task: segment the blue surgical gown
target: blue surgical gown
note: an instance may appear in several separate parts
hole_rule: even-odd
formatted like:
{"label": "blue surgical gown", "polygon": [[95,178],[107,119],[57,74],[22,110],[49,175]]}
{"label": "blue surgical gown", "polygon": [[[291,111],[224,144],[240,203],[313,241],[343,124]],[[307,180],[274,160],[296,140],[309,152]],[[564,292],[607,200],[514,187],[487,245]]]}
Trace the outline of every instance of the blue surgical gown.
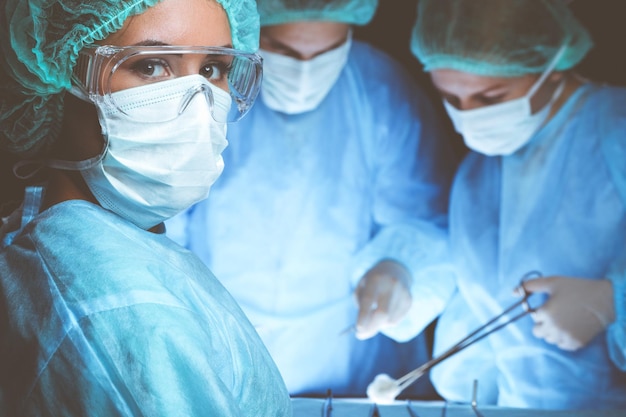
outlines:
{"label": "blue surgical gown", "polygon": [[466,354],[470,358],[463,367],[453,361],[441,363],[438,373],[449,378],[434,378],[435,387],[453,396],[468,397],[471,387],[456,387],[455,375],[477,375],[489,382],[485,375],[491,368],[494,387],[484,387],[488,392],[497,389],[497,403],[504,406],[553,409],[626,408],[626,378],[624,356],[626,349],[624,308],[626,263],[626,107],[626,89],[586,84],[577,90],[551,120],[537,132],[528,145],[512,155],[504,157],[489,157],[471,152],[459,168],[451,193],[450,236],[452,256],[457,269],[458,290],[463,299],[455,311],[447,310],[437,330],[435,348],[439,352],[461,336],[453,334],[455,321],[445,318],[446,313],[461,319],[465,312],[470,324],[483,323],[519,299],[511,292],[525,273],[535,270],[546,276],[556,275],[596,279],[609,278],[614,282],[617,318],[616,322],[584,348],[574,352],[564,351],[532,335],[533,322],[528,316],[488,337],[488,343],[468,348]]}
{"label": "blue surgical gown", "polygon": [[365,388],[380,371],[398,377],[429,359],[423,337],[402,345],[382,336],[360,342],[350,333],[339,335],[356,320],[357,308],[353,292],[357,282],[367,270],[383,259],[396,259],[416,273],[425,262],[414,254],[441,247],[446,238],[447,200],[455,163],[431,102],[396,62],[368,45],[355,40],[343,72],[323,102],[314,111],[293,115],[272,111],[259,99],[250,113],[227,131],[230,144],[224,153],[225,171],[212,189],[210,197],[166,224],[168,233],[207,263],[242,307],[258,331],[279,368],[292,395],[323,394],[329,388],[339,395],[365,395]]}
{"label": "blue surgical gown", "polygon": [[4,398],[8,416],[291,416],[291,404],[286,388],[274,363],[255,331],[233,299],[200,260],[162,234],[154,234],[138,228],[114,214],[87,202],[75,200],[60,203],[39,214],[16,234],[4,232],[5,245],[0,252],[0,398]]}

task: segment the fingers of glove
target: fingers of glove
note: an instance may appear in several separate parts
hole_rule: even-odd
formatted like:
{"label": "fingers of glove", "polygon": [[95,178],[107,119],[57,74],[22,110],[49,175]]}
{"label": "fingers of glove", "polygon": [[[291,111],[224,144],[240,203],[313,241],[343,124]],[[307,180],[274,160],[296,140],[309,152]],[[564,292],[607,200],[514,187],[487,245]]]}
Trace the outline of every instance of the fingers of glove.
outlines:
{"label": "fingers of glove", "polygon": [[370,312],[364,316],[362,320],[357,321],[355,335],[357,338],[362,340],[370,338],[374,336],[382,330],[388,322],[388,317],[387,313],[379,310],[370,310]]}
{"label": "fingers of glove", "polygon": [[388,302],[387,309],[389,315],[388,320],[388,325],[394,325],[399,323],[407,315],[412,303],[412,298],[410,293],[405,286],[398,284],[389,298],[384,301]]}
{"label": "fingers of glove", "polygon": [[357,294],[359,309],[356,324],[356,337],[360,339],[366,339],[374,336],[381,330],[381,323],[387,315],[386,307],[382,308],[381,303],[384,297],[381,297],[379,284],[377,280],[369,280],[364,278],[357,289]]}
{"label": "fingers of glove", "polygon": [[544,278],[540,278],[530,279],[523,282],[523,289],[521,285],[515,289],[516,295],[524,296],[524,289],[530,293],[541,292],[551,294],[554,290],[555,286],[559,284],[560,277],[546,277]]}
{"label": "fingers of glove", "polygon": [[543,323],[543,322],[539,322],[533,326],[532,332],[534,336],[540,339],[545,339],[548,334],[549,334],[550,330],[549,326]]}
{"label": "fingers of glove", "polygon": [[536,324],[533,328],[533,333],[536,337],[544,340],[548,343],[553,344],[564,350],[573,351],[581,348],[585,346],[598,334],[604,329],[595,318],[591,314],[587,313],[581,308],[577,311],[568,311],[567,315],[556,317],[551,314],[549,309],[541,309],[534,313],[534,317]]}
{"label": "fingers of glove", "polygon": [[547,343],[555,345],[561,349],[569,351],[574,351],[579,349],[586,345],[586,342],[582,341],[575,337],[554,327],[546,326],[542,326],[541,324],[535,326],[533,329],[533,334],[537,337],[544,340]]}
{"label": "fingers of glove", "polygon": [[564,336],[564,337],[559,340],[556,344],[560,349],[568,351],[574,351],[579,349],[586,345],[587,344],[583,342],[571,337]]}

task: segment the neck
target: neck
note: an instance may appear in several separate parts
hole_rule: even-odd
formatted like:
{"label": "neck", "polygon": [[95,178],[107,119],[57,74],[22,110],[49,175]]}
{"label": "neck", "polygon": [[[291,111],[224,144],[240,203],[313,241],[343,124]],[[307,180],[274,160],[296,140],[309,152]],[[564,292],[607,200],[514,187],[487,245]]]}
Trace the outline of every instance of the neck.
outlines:
{"label": "neck", "polygon": [[54,169],[49,169],[48,182],[42,206],[42,211],[56,204],[69,200],[84,200],[99,205],[99,204],[85,183],[79,171],[69,171]]}
{"label": "neck", "polygon": [[582,79],[573,73],[569,72],[564,75],[564,82],[565,84],[563,90],[560,95],[553,104],[548,117],[548,120],[552,118],[562,107],[577,90],[580,87],[588,81]]}

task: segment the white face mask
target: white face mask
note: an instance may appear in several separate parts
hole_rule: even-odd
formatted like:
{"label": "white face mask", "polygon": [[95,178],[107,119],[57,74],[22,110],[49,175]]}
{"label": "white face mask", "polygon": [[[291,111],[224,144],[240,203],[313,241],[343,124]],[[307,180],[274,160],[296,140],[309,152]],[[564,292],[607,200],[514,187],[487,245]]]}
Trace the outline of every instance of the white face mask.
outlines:
{"label": "white face mask", "polygon": [[444,100],[444,106],[457,132],[461,134],[467,146],[474,151],[490,156],[499,155],[510,155],[526,145],[547,119],[553,104],[560,95],[566,83],[561,82],[554,92],[549,102],[540,110],[533,115],[531,107],[531,98],[551,73],[565,49],[563,46],[546,70],[523,97],[497,104],[470,110],[459,110]]}
{"label": "white face mask", "polygon": [[114,212],[144,229],[148,229],[175,215],[208,196],[210,188],[222,172],[224,165],[221,154],[228,144],[226,137],[226,124],[215,122],[211,114],[209,104],[204,94],[196,94],[179,117],[170,121],[159,123],[144,123],[136,121],[143,112],[159,112],[162,107],[179,103],[189,90],[201,86],[212,93],[214,104],[214,112],[225,120],[232,100],[229,94],[214,86],[199,75],[193,75],[121,91],[111,94],[117,103],[124,103],[127,114],[132,112],[133,120],[104,104],[98,103],[99,116],[107,146],[103,154],[89,160],[80,162],[58,161],[49,161],[48,165],[56,168],[80,170],[85,181],[102,207]]}
{"label": "white face mask", "polygon": [[297,114],[313,110],[319,105],[329,92],[339,77],[347,61],[351,46],[351,30],[346,41],[340,46],[317,56],[310,60],[303,61],[287,56],[263,50],[258,50],[264,61],[264,69],[261,96],[264,103],[271,109],[288,114]]}

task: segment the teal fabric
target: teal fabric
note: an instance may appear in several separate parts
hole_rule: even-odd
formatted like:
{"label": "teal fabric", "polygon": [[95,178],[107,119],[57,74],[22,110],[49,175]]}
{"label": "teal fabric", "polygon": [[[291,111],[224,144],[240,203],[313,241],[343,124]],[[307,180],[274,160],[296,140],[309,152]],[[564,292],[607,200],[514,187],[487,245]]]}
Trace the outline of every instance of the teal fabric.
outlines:
{"label": "teal fabric", "polygon": [[378,5],[378,0],[258,0],[257,2],[262,26],[276,25],[301,21],[331,21],[357,25],[365,25],[370,22],[374,15]]}
{"label": "teal fabric", "polygon": [[42,213],[24,227],[11,243],[0,250],[0,329],[3,335],[0,347],[0,397],[5,401],[7,416],[291,416],[291,406],[286,389],[277,369],[254,329],[230,295],[205,266],[193,255],[164,236],[144,231],[99,207],[83,201],[68,201],[56,205]]}
{"label": "teal fabric", "polygon": [[576,19],[564,1],[558,0],[419,0],[418,13],[411,39],[411,50],[424,66],[424,70],[450,69],[479,75],[509,77],[543,72],[563,44],[568,46],[556,66],[556,71],[568,70],[579,63],[593,46],[589,33]]}
{"label": "teal fabric", "polygon": [[[497,403],[503,406],[554,409],[592,409],[603,408],[624,409],[626,405],[624,290],[623,280],[626,262],[626,201],[624,197],[624,173],[611,167],[622,166],[626,148],[626,89],[588,84],[578,89],[553,118],[537,132],[529,144],[510,156],[490,157],[470,152],[457,172],[451,196],[450,221],[450,238],[459,291],[465,303],[470,323],[487,321],[518,300],[512,291],[526,272],[536,270],[547,276],[555,275],[594,279],[610,278],[615,282],[617,321],[585,347],[575,352],[564,351],[532,335],[533,322],[529,316],[489,336],[487,350],[473,349],[475,357],[492,354],[495,367],[494,387],[483,387],[489,391],[497,389]],[[453,389],[454,381],[442,380],[442,390]],[[437,333],[446,334],[451,328],[438,328]],[[436,341],[436,350],[445,349]],[[467,397],[467,391],[455,394]]]}
{"label": "teal fabric", "polygon": [[[7,0],[0,10],[0,52],[4,59],[0,61],[0,78],[4,81],[0,86],[0,146],[17,154],[32,155],[44,153],[58,134],[62,117],[63,93],[70,88],[70,78],[80,50],[85,46],[102,39],[121,28],[127,17],[141,13],[162,0],[92,0],[88,1],[66,0]],[[258,50],[259,23],[255,0],[216,0],[224,7],[229,17],[234,47],[249,52]]]}

